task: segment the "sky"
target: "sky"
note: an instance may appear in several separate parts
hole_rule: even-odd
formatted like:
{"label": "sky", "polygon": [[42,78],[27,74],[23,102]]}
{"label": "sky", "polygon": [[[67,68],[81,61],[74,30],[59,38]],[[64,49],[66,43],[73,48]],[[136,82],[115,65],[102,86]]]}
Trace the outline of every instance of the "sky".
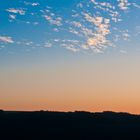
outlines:
{"label": "sky", "polygon": [[108,110],[120,112],[127,112],[140,114],[140,60],[140,15],[140,4],[139,0],[65,0],[9,0],[2,0],[0,6],[0,108],[7,110],[36,110],[69,111],[79,110],[92,111],[101,111]]}

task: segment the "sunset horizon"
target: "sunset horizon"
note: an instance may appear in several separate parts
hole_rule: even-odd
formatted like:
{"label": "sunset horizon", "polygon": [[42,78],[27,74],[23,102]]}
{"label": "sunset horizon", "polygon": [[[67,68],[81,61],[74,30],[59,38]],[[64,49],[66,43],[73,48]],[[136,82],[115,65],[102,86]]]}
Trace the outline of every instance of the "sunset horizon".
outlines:
{"label": "sunset horizon", "polygon": [[122,112],[126,112],[134,114],[140,114],[140,38],[140,4],[138,0],[113,0],[115,1],[107,0],[73,0],[69,1],[63,0],[46,0],[48,1],[40,0],[16,0],[14,1],[6,0],[1,2],[0,9],[0,19],[1,23],[0,30],[0,109],[6,110],[25,111],[47,110],[52,111],[64,111],[64,112],[77,110],[81,111],[98,112],[107,111]]}

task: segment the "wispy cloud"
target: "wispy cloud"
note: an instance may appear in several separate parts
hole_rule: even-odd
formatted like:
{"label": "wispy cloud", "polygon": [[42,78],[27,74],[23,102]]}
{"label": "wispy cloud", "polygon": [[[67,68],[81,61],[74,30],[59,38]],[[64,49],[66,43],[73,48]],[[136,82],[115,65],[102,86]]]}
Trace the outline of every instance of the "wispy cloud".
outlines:
{"label": "wispy cloud", "polygon": [[120,50],[120,53],[123,54],[127,54],[127,51],[125,50]]}
{"label": "wispy cloud", "polygon": [[13,39],[11,38],[13,37],[5,36],[0,36],[0,42],[5,43],[14,43]]}
{"label": "wispy cloud", "polygon": [[45,42],[44,47],[45,48],[51,48],[52,46],[53,45],[49,42]]}
{"label": "wispy cloud", "polygon": [[119,4],[118,5],[121,10],[127,10],[130,4],[128,1],[129,0],[118,0]]}
{"label": "wispy cloud", "polygon": [[24,1],[25,6],[26,5],[37,6],[41,5],[37,2],[35,2],[31,3],[33,2],[28,2]]}
{"label": "wispy cloud", "polygon": [[110,42],[108,41],[107,36],[108,35],[110,34],[110,28],[109,30],[110,24],[110,20],[103,17],[101,17],[97,16],[93,17],[86,13],[84,13],[85,19],[89,22],[93,24],[93,28],[95,25],[94,32],[93,30],[91,35],[90,33],[87,37],[87,44],[86,42],[87,47],[86,48],[98,50],[101,50],[107,46],[107,45],[110,46]]}
{"label": "wispy cloud", "polygon": [[[129,41],[131,37],[129,30],[124,26],[125,22],[124,16],[127,16],[128,12],[131,8],[140,8],[139,4],[133,1],[125,0],[108,1],[92,0],[85,1],[81,1],[73,6],[73,8],[67,12],[65,16],[60,8],[58,11],[52,7],[48,6],[42,6],[42,4],[38,2],[31,2],[23,1],[23,8],[22,6],[15,8],[11,8],[5,9],[9,15],[9,21],[18,21],[18,24],[22,23],[26,23],[27,26],[36,25],[38,26],[41,25],[41,22],[45,20],[44,24],[46,24],[46,30],[48,26],[52,32],[47,33],[55,37],[56,35],[58,38],[56,42],[55,39],[48,37],[46,43],[42,43],[45,48],[50,48],[56,45],[65,48],[74,52],[82,51],[103,52],[106,48],[115,46],[115,43],[121,40],[125,41]],[[0,36],[0,42],[14,43],[11,37]],[[31,45],[38,46],[31,42],[25,43],[25,46],[33,46]],[[119,29],[121,25],[123,22],[123,28]],[[59,36],[59,34],[67,34],[65,35]],[[30,17],[27,21],[28,14]],[[44,30],[43,34],[48,31]],[[22,15],[22,19],[20,16],[17,15]],[[24,19],[25,16],[25,21]]]}
{"label": "wispy cloud", "polygon": [[20,14],[21,15],[25,15],[25,10],[22,9],[10,8],[9,9],[5,10],[11,13]]}
{"label": "wispy cloud", "polygon": [[11,22],[16,20],[16,15],[12,14],[10,14],[9,17],[9,21]]}
{"label": "wispy cloud", "polygon": [[57,17],[53,18],[52,16],[44,15],[44,17],[50,24],[60,26],[62,25],[62,18],[61,17]]}

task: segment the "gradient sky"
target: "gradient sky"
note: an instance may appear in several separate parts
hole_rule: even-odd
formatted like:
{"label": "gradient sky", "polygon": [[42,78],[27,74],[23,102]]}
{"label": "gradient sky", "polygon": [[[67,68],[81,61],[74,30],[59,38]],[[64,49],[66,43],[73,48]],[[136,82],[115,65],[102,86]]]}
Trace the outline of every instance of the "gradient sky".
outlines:
{"label": "gradient sky", "polygon": [[0,6],[0,108],[8,110],[48,110],[71,111],[77,110],[96,111],[100,111],[107,110],[128,112],[140,114],[140,39],[140,4],[139,0],[69,0],[13,0],[2,0]]}

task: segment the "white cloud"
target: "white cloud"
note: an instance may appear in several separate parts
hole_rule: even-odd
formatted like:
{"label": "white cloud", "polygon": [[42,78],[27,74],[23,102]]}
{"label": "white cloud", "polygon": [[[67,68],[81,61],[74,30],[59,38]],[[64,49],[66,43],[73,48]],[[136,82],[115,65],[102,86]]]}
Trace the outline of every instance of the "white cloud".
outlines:
{"label": "white cloud", "polygon": [[44,48],[51,48],[52,46],[53,45],[49,42],[47,42],[44,44]]}
{"label": "white cloud", "polygon": [[123,54],[127,54],[127,51],[125,50],[120,50],[120,53]]}
{"label": "white cloud", "polygon": [[25,2],[27,1],[23,2],[27,5],[35,6],[39,6],[40,4],[36,2],[33,3],[29,2]]}
{"label": "white cloud", "polygon": [[25,15],[25,11],[22,9],[8,8],[10,9],[5,10],[11,13],[20,14],[21,15]]}
{"label": "white cloud", "polygon": [[50,24],[60,26],[62,25],[62,18],[60,17],[53,18],[53,17],[46,15],[44,17]]}
{"label": "white cloud", "polygon": [[140,4],[139,6],[137,3],[132,3],[133,6],[137,8],[140,8]]}
{"label": "white cloud", "polygon": [[0,42],[5,43],[14,43],[13,39],[11,37],[5,36],[0,36]]}
{"label": "white cloud", "polygon": [[68,46],[65,48],[73,52],[78,52],[79,50],[79,49],[72,46],[73,47],[70,46]]}
{"label": "white cloud", "polygon": [[5,48],[5,46],[3,45],[1,45],[0,48],[1,49]]}
{"label": "white cloud", "polygon": [[118,0],[119,4],[118,5],[121,10],[127,10],[129,5],[131,4],[127,1],[129,0]]}
{"label": "white cloud", "polygon": [[15,20],[16,19],[16,15],[9,15],[10,19]]}
{"label": "white cloud", "polygon": [[109,28],[110,26],[110,19],[105,18],[101,16],[92,16],[88,14],[90,13],[84,13],[83,15],[87,22],[91,23],[93,27],[93,30],[92,30],[87,27],[81,28],[82,33],[84,33],[86,40],[87,40],[83,46],[82,44],[82,48],[85,49],[91,49],[97,52],[99,52],[108,46],[111,46],[111,42],[107,39],[108,35],[111,33]]}
{"label": "white cloud", "polygon": [[35,6],[41,5],[38,3],[33,3],[30,5]]}
{"label": "white cloud", "polygon": [[73,10],[72,19],[73,19],[70,23],[69,32],[74,34],[79,38],[80,36],[80,43],[79,48],[81,49],[88,50],[92,50],[96,52],[103,52],[104,49],[108,47],[114,47],[117,45],[113,44],[120,40],[128,41],[130,40],[130,36],[129,32],[126,31],[127,28],[123,27],[125,28],[120,30],[119,29],[115,30],[115,26],[117,27],[118,22],[123,22],[122,15],[122,11],[118,10],[118,6],[122,10],[127,10],[133,6],[137,7],[137,4],[130,2],[127,1],[129,0],[116,0],[118,1],[118,5],[112,4],[114,3],[112,2],[102,2],[99,0],[90,0],[90,1],[77,4],[77,10]]}
{"label": "white cloud", "polygon": [[126,33],[123,33],[122,36],[124,40],[128,41],[130,38],[130,34]]}
{"label": "white cloud", "polygon": [[29,41],[25,43],[26,46],[30,46],[34,43],[31,41]]}
{"label": "white cloud", "polygon": [[[41,25],[41,22],[38,20],[40,16],[50,24],[46,24],[46,26],[52,25],[50,28],[52,32],[47,33],[52,34],[58,39],[57,41],[53,39],[48,40],[45,44],[43,42],[43,47],[48,48],[53,46],[58,45],[74,52],[80,51],[81,50],[99,52],[103,52],[105,48],[109,47],[113,47],[116,42],[120,40],[127,41],[130,39],[130,33],[126,31],[127,27],[124,26],[119,30],[122,22],[126,23],[124,17],[127,12],[123,11],[128,10],[133,6],[138,8],[140,7],[137,3],[126,0],[116,0],[115,4],[114,1],[86,0],[88,1],[83,1],[75,5],[74,9],[71,9],[71,14],[69,10],[64,16],[62,10],[58,11],[52,7],[45,6],[44,8],[40,6],[36,9],[32,7],[40,5],[39,3],[35,2],[34,3],[30,2],[24,2],[24,7],[26,6],[31,8],[30,10],[29,16],[33,16],[33,19],[27,18],[29,19],[21,22],[26,23],[30,25]],[[9,11],[9,21],[15,20],[18,16],[17,14],[21,15],[25,15],[26,11],[22,8],[10,8],[5,11]],[[8,37],[0,36],[0,42],[14,43],[13,42],[12,38]],[[24,45],[30,46],[35,45],[35,43],[28,42]],[[61,34],[66,34],[66,36],[59,36],[59,32]],[[16,21],[20,24],[22,19]],[[32,11],[31,12],[32,8],[38,11]],[[115,31],[115,27],[117,28]]]}
{"label": "white cloud", "polygon": [[72,24],[76,27],[80,27],[78,28],[82,27],[81,23],[79,22],[73,21]]}
{"label": "white cloud", "polygon": [[58,39],[53,40],[57,43],[57,46],[59,43],[59,46],[64,48],[73,52],[77,52],[80,51],[81,47],[80,49],[80,41],[73,39],[72,40],[68,39],[66,39],[62,40]]}
{"label": "white cloud", "polygon": [[52,12],[51,13],[51,8],[49,7],[50,8],[46,7],[48,8],[44,10],[40,10],[42,11],[40,12],[44,14],[42,15],[51,25],[62,26],[63,25],[62,22],[63,21],[62,17],[58,16],[56,13]]}

